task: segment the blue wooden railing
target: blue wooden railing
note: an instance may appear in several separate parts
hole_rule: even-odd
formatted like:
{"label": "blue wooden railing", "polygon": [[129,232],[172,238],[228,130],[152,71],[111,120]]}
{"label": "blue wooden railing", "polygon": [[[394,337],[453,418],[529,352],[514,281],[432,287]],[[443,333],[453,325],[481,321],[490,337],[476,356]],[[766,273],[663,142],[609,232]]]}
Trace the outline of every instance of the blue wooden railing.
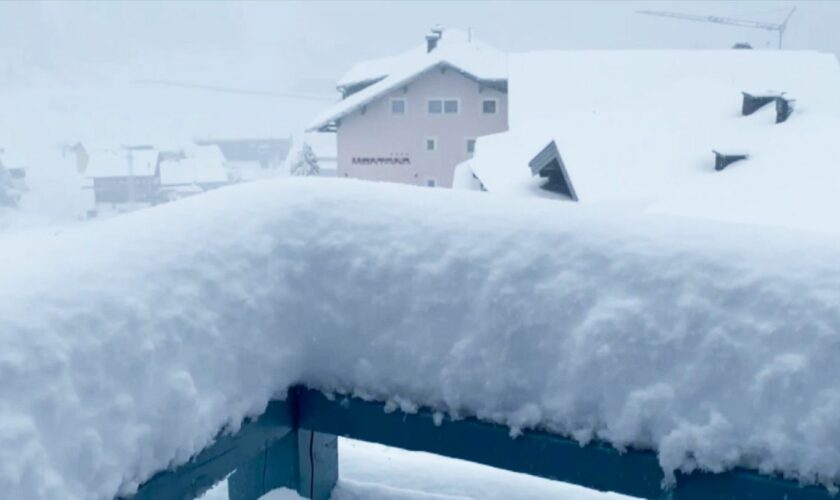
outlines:
{"label": "blue wooden railing", "polygon": [[220,435],[214,443],[187,463],[173,470],[161,472],[140,487],[134,500],[193,499],[227,476],[230,500],[255,500],[269,491],[281,487],[294,488],[301,496],[318,500],[328,499],[338,477],[337,435],[413,450],[429,452],[605,491],[610,491],[647,499],[668,500],[812,500],[833,498],[825,488],[801,485],[791,480],[743,469],[717,474],[702,472],[678,474],[675,488],[662,490],[663,473],[653,452],[637,450],[622,452],[600,441],[582,447],[574,440],[542,431],[527,431],[513,439],[507,427],[470,418],[454,421],[447,419],[436,425],[433,412],[423,409],[415,413],[385,412],[383,404],[350,397],[328,398],[318,391],[295,386],[284,401],[272,401],[262,416],[243,425],[236,435]]}

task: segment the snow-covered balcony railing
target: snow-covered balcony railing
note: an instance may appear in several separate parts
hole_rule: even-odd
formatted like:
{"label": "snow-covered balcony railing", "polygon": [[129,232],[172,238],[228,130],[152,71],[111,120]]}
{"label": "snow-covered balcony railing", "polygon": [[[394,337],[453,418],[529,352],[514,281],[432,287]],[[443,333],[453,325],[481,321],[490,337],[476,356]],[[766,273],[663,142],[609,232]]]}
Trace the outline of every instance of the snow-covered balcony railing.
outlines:
{"label": "snow-covered balcony railing", "polygon": [[[678,496],[698,484],[732,498],[770,485],[793,499],[828,495],[824,486],[797,487],[796,481],[833,486],[840,478],[840,389],[833,386],[840,377],[840,243],[837,236],[628,214],[621,209],[343,181],[291,180],[231,187],[175,203],[61,231],[8,233],[0,238],[0,262],[6,262],[0,287],[0,484],[4,497],[34,499],[107,499],[134,495],[164,478],[200,485],[221,477],[204,466],[239,454],[234,467],[249,471],[254,447],[265,456],[291,432],[348,435],[463,457],[600,488]],[[330,401],[320,391],[366,398]],[[603,471],[626,471],[593,478],[584,463]],[[412,445],[402,420],[422,439]],[[550,448],[569,461],[539,454]]]}
{"label": "snow-covered balcony railing", "polygon": [[221,435],[214,444],[187,463],[173,470],[161,472],[142,486],[132,500],[155,500],[167,498],[197,498],[211,486],[227,477],[229,500],[256,500],[276,488],[290,488],[306,499],[328,500],[339,476],[337,435],[471,461],[499,468],[566,482],[602,491],[609,491],[647,499],[680,500],[744,499],[825,500],[833,497],[825,488],[801,485],[794,481],[745,469],[737,469],[723,473],[701,472],[677,473],[675,483],[663,490],[665,478],[655,452],[630,449],[621,451],[607,443],[599,441],[582,446],[574,439],[538,430],[525,430],[512,435],[510,428],[472,418],[452,419],[430,409],[396,410],[386,404],[344,396],[327,396],[315,390],[294,386],[284,401],[273,401],[261,417],[247,424],[235,435]]}

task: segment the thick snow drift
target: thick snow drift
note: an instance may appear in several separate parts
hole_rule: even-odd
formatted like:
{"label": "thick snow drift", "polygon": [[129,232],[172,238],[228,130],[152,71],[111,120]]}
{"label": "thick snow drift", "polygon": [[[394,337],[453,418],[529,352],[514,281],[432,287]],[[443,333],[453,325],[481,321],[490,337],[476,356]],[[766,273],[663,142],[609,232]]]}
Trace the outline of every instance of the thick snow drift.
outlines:
{"label": "thick snow drift", "polygon": [[630,217],[620,212],[546,200],[495,198],[480,194],[324,179],[293,179],[224,188],[205,195],[60,232],[31,232],[0,236],[0,402],[0,490],[7,499],[103,499],[129,492],[158,469],[183,462],[206,445],[223,426],[237,427],[244,416],[257,414],[292,383],[392,400],[408,409],[419,403],[460,415],[475,415],[518,428],[540,426],[587,440],[597,437],[621,446],[649,446],[658,450],[663,469],[722,469],[742,464],[825,482],[840,479],[840,389],[833,385],[840,377],[840,242],[828,236],[736,226],[713,226],[659,217]]}

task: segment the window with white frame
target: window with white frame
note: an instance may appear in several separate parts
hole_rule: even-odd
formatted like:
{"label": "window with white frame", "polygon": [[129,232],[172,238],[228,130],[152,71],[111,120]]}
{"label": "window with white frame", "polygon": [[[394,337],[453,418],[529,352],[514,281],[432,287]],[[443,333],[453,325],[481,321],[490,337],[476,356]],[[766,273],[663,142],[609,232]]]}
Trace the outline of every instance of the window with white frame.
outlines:
{"label": "window with white frame", "polygon": [[482,114],[496,114],[498,106],[498,101],[495,99],[482,99]]}
{"label": "window with white frame", "polygon": [[428,151],[436,151],[437,149],[437,139],[433,137],[429,137],[425,139],[425,150]]}
{"label": "window with white frame", "polygon": [[458,114],[460,109],[460,101],[457,99],[429,99],[427,102],[427,110],[428,114]]}
{"label": "window with white frame", "polygon": [[406,100],[403,98],[395,98],[390,100],[390,110],[391,114],[396,115],[402,115],[406,114]]}
{"label": "window with white frame", "polygon": [[475,151],[476,139],[474,138],[468,138],[466,141],[466,151],[468,155],[473,155]]}

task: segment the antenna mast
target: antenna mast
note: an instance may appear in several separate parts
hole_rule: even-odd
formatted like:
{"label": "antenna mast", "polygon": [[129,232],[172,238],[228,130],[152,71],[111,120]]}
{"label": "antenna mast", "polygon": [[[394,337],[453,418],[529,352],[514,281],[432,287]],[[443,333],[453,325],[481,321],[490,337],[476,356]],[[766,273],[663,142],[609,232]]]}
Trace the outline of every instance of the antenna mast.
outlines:
{"label": "antenna mast", "polygon": [[783,38],[788,22],[796,10],[795,5],[790,11],[782,23],[772,23],[715,16],[710,16],[696,15],[662,11],[641,10],[636,12],[639,14],[672,18],[692,21],[713,23],[741,27],[760,29],[768,31],[773,31],[778,33],[778,48],[782,49]]}

